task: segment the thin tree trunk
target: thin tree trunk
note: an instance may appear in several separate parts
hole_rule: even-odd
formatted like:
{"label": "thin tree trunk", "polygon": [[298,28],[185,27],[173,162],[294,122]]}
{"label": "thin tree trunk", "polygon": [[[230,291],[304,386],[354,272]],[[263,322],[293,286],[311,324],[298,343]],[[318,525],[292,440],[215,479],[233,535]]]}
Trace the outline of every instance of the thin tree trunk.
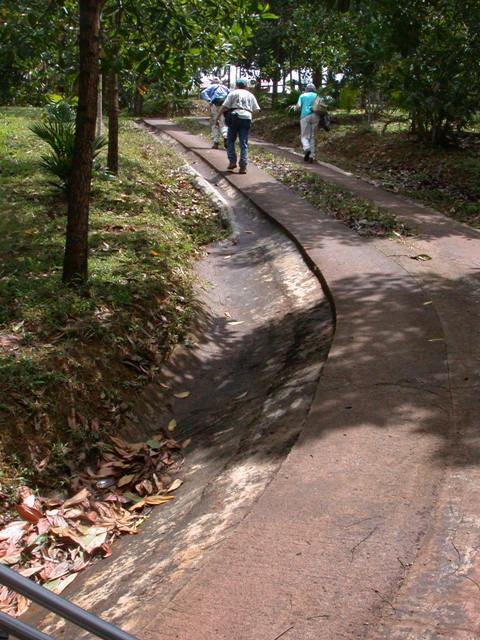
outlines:
{"label": "thin tree trunk", "polygon": [[312,71],[312,80],[318,90],[322,87],[323,74],[321,66],[316,68]]}
{"label": "thin tree trunk", "polygon": [[134,105],[133,109],[134,115],[139,117],[142,116],[143,108],[143,100],[144,102],[143,96],[137,88],[134,98]]}
{"label": "thin tree trunk", "polygon": [[66,242],[63,269],[63,282],[78,285],[86,282],[88,275],[88,225],[93,153],[97,106],[100,15],[104,0],[79,0],[80,12],[79,57],[79,99],[76,122],[76,130],[73,162],[69,188]]}
{"label": "thin tree trunk", "polygon": [[370,86],[368,89],[367,98],[367,107],[366,111],[367,121],[368,126],[370,127],[372,122],[372,94]]}
{"label": "thin tree trunk", "polygon": [[109,171],[114,174],[118,174],[118,115],[119,111],[118,90],[118,75],[114,69],[111,69],[108,76],[108,148],[107,163]]}
{"label": "thin tree trunk", "polygon": [[99,136],[103,135],[103,89],[102,74],[99,74],[98,87],[97,106],[96,129],[96,135]]}
{"label": "thin tree trunk", "polygon": [[119,79],[117,67],[115,66],[119,57],[119,34],[122,20],[123,6],[119,1],[113,20],[113,25],[112,52],[107,79],[108,141],[107,165],[110,172],[116,175],[118,174],[119,162],[118,152],[119,144],[118,136],[119,134],[119,125],[118,121],[119,109]]}
{"label": "thin tree trunk", "polygon": [[278,90],[279,80],[278,76],[276,76],[272,78],[272,94],[271,96],[272,104],[275,103],[278,97]]}

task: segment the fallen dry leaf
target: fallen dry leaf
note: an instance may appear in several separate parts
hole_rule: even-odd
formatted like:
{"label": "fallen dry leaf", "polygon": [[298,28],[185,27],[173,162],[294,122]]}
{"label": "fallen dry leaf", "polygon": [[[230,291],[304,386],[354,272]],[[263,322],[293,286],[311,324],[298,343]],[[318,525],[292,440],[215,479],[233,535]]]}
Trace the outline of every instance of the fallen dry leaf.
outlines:
{"label": "fallen dry leaf", "polygon": [[14,521],[7,525],[4,529],[0,530],[0,540],[9,540],[14,542],[21,539],[23,535],[28,524],[23,520],[21,521]]}
{"label": "fallen dry leaf", "polygon": [[[84,471],[71,479],[72,497],[40,498],[27,486],[20,487],[16,509],[22,520],[12,521],[0,530],[0,563],[5,565],[58,593],[71,583],[79,572],[91,563],[95,556],[105,557],[111,554],[111,544],[120,534],[137,534],[137,527],[146,517],[139,512],[144,508],[160,505],[175,499],[173,495],[166,495],[182,485],[181,479],[172,480],[166,471],[181,460],[180,450],[190,441],[180,444],[175,440],[160,433],[147,442],[128,443],[114,436],[102,449],[102,453],[94,467],[86,467]],[[26,609],[28,602],[9,590],[0,588],[0,609],[13,617]],[[175,430],[176,422],[172,418],[167,427],[166,432]],[[87,420],[75,412],[75,419],[87,426]],[[179,392],[178,397],[187,397],[191,392]]]}
{"label": "fallen dry leaf", "polygon": [[135,478],[135,474],[129,474],[120,478],[117,482],[117,486],[120,487],[130,484],[131,481]]}
{"label": "fallen dry leaf", "polygon": [[78,574],[73,572],[72,574],[64,578],[60,578],[45,583],[43,586],[47,588],[57,594],[61,593],[69,584],[71,584]]}
{"label": "fallen dry leaf", "polygon": [[63,504],[64,509],[74,505],[79,504],[83,502],[88,498],[89,492],[87,488],[83,488],[71,498],[66,500]]}
{"label": "fallen dry leaf", "polygon": [[159,505],[169,501],[173,499],[174,497],[175,496],[159,495],[153,495],[155,496],[150,496],[146,498],[145,499],[145,503],[149,505]]}
{"label": "fallen dry leaf", "polygon": [[15,505],[15,508],[18,513],[23,519],[32,523],[37,524],[42,517],[42,513],[38,509],[29,506],[25,503]]}
{"label": "fallen dry leaf", "polygon": [[174,491],[175,490],[180,487],[183,483],[184,482],[180,479],[175,479],[169,487],[167,491],[170,492]]}

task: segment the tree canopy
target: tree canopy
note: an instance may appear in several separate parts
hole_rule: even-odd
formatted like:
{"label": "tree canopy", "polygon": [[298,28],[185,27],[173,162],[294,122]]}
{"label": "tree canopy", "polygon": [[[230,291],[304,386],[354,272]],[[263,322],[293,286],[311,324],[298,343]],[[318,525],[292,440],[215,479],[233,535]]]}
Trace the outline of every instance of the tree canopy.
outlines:
{"label": "tree canopy", "polygon": [[[92,117],[99,71],[107,77],[109,129],[108,165],[112,173],[118,172],[118,103],[140,110],[146,91],[177,99],[187,93],[202,72],[231,62],[256,72],[257,77],[273,80],[273,99],[280,83],[294,68],[312,79],[325,91],[338,82],[356,94],[369,113],[372,109],[401,109],[410,119],[412,131],[431,143],[444,144],[469,123],[477,111],[480,95],[480,40],[478,33],[480,6],[477,0],[413,0],[406,4],[391,0],[333,0],[305,1],[272,0],[268,3],[257,0],[134,0],[49,0],[37,4],[26,0],[3,0],[0,9],[0,104],[41,104],[50,92],[71,96],[79,94],[76,135],[84,141],[75,148],[93,149]],[[79,167],[73,163],[70,187],[70,221],[82,219],[82,253],[87,256],[89,171],[83,175],[83,188],[76,183]],[[98,33],[90,30],[83,38],[99,40],[90,51],[89,63],[82,62],[82,12],[97,11]],[[85,265],[72,267],[69,278],[87,279]],[[91,163],[93,155],[88,152],[80,162]],[[76,201],[83,201],[83,213],[76,211]],[[67,231],[67,247],[72,244]]]}

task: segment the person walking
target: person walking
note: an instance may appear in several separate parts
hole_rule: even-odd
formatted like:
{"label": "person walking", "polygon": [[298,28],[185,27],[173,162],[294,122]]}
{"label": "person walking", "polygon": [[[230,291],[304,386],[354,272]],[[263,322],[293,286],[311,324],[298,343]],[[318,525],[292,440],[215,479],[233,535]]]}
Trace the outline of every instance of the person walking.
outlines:
{"label": "person walking", "polygon": [[219,149],[220,132],[226,149],[227,144],[227,127],[225,122],[223,116],[217,121],[218,112],[229,92],[228,87],[222,83],[218,77],[212,77],[209,85],[200,92],[200,97],[209,103],[210,113],[210,122],[212,130],[213,144],[212,149]]}
{"label": "person walking", "polygon": [[294,109],[300,112],[300,126],[301,130],[300,137],[304,153],[304,161],[313,163],[315,158],[316,134],[320,116],[313,111],[314,104],[317,97],[316,88],[314,84],[310,83],[306,85],[305,92],[300,95]]}
{"label": "person walking", "polygon": [[239,173],[243,174],[247,174],[248,154],[248,141],[252,120],[252,114],[260,110],[258,103],[254,95],[246,89],[247,83],[243,78],[236,81],[236,88],[228,94],[219,111],[217,117],[217,123],[226,110],[228,114],[227,125],[228,125],[227,144],[227,154],[229,162],[227,170],[234,170],[237,166],[237,155],[235,147],[235,143],[238,135],[240,148],[240,154]]}

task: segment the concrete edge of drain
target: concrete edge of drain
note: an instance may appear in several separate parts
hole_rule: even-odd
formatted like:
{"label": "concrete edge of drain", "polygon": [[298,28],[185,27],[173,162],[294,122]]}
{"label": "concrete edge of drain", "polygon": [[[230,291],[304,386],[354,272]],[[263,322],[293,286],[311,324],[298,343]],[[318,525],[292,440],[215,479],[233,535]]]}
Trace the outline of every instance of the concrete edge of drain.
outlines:
{"label": "concrete edge of drain", "polygon": [[[229,231],[229,238],[233,243],[237,243],[240,235],[240,231],[236,222],[233,209],[214,186],[197,171],[185,160],[185,164],[182,170],[191,177],[197,189],[203,193],[217,210],[223,226]],[[133,123],[137,128],[145,130],[152,135],[155,139],[159,139],[174,147],[181,144],[173,138],[161,131],[154,132],[150,129],[149,125],[143,121]]]}
{"label": "concrete edge of drain", "polygon": [[209,181],[204,178],[201,174],[188,164],[184,166],[184,171],[190,175],[195,185],[212,203],[217,209],[223,224],[230,232],[230,238],[233,242],[237,242],[240,235],[240,231],[235,219],[234,213],[232,208],[215,187],[212,186]]}

